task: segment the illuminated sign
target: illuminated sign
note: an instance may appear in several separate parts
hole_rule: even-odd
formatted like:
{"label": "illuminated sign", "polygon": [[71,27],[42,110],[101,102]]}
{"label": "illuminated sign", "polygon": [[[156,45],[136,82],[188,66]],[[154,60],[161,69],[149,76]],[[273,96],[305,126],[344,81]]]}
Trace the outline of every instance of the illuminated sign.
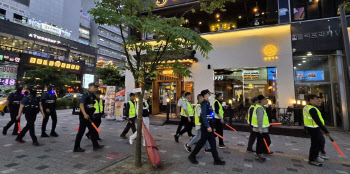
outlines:
{"label": "illuminated sign", "polygon": [[20,62],[20,58],[19,57],[15,57],[6,55],[0,55],[0,62],[2,60],[12,62],[18,62],[16,63]]}
{"label": "illuminated sign", "polygon": [[75,70],[80,70],[80,65],[71,64],[64,62],[58,61],[60,60],[54,61],[50,60],[50,61],[37,58],[33,57],[31,57],[29,61],[30,64],[43,65],[55,66],[55,67],[68,69]]}
{"label": "illuminated sign", "polygon": [[1,78],[0,79],[0,85],[7,85],[14,86],[16,84],[16,80],[15,79]]}
{"label": "illuminated sign", "polygon": [[89,87],[89,83],[93,83],[94,81],[94,75],[92,74],[84,74],[83,77],[83,88],[88,88]]}
{"label": "illuminated sign", "polygon": [[59,35],[65,36],[67,37],[71,37],[71,33],[69,32],[54,26],[43,23],[40,22],[33,19],[28,19],[28,24],[33,27],[36,28],[43,30],[47,32],[53,33]]}
{"label": "illuminated sign", "polygon": [[56,44],[61,44],[61,42],[59,41],[44,37],[34,34],[29,34],[29,38],[30,37],[40,40],[53,43]]}
{"label": "illuminated sign", "polygon": [[158,8],[159,7],[163,7],[167,4],[168,0],[156,0],[155,2]]}
{"label": "illuminated sign", "polygon": [[23,16],[28,17],[30,16],[30,12],[19,8],[8,4],[3,2],[0,2],[0,8],[10,12],[18,14]]}
{"label": "illuminated sign", "polygon": [[263,52],[265,56],[264,59],[266,61],[277,60],[278,58],[278,56],[276,56],[278,51],[277,47],[274,45],[269,44],[271,45],[267,45],[263,48]]}

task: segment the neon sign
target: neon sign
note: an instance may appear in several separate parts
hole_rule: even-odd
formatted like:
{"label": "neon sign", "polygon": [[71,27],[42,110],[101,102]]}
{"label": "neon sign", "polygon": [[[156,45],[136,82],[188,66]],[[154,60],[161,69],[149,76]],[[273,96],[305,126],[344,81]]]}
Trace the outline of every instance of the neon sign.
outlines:
{"label": "neon sign", "polygon": [[5,60],[3,61],[16,62],[16,63],[20,62],[20,58],[18,57],[14,57],[6,55],[0,55],[0,61]]}
{"label": "neon sign", "polygon": [[0,79],[0,85],[7,85],[14,86],[16,84],[16,80],[15,79],[1,78]]}
{"label": "neon sign", "polygon": [[30,37],[44,41],[49,42],[56,44],[61,44],[61,42],[59,41],[44,37],[34,34],[29,34],[29,38]]}
{"label": "neon sign", "polygon": [[277,57],[276,55],[278,51],[277,47],[274,45],[268,44],[270,45],[266,45],[263,49],[263,52],[265,56],[264,59],[266,61],[276,60],[278,59],[278,55]]}
{"label": "neon sign", "polygon": [[60,60],[55,61],[51,60],[47,60],[33,57],[31,57],[29,61],[30,64],[43,65],[45,65],[54,66],[58,68],[62,68],[74,70],[80,70],[80,65],[71,64],[59,61]]}

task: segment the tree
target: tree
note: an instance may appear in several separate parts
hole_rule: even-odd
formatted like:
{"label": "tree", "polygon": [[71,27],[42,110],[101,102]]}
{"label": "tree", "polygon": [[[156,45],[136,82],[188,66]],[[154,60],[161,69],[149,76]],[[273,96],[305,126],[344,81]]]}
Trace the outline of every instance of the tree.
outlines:
{"label": "tree", "polygon": [[67,71],[62,71],[59,69],[55,67],[46,67],[42,68],[38,68],[31,70],[27,71],[25,75],[22,80],[26,85],[38,86],[40,88],[44,90],[45,86],[54,85],[56,89],[64,89],[65,84],[66,85],[72,85],[73,83],[76,79],[75,75],[71,74],[70,73],[69,75]]}
{"label": "tree", "polygon": [[[167,58],[170,55],[177,57],[187,52],[189,48],[199,51],[204,58],[208,59],[208,54],[212,49],[210,42],[203,38],[197,33],[187,28],[181,27],[185,21],[183,17],[178,18],[174,17],[170,18],[164,18],[153,14],[152,12],[155,8],[155,1],[143,0],[103,0],[96,3],[96,7],[89,11],[94,17],[95,22],[102,25],[116,25],[121,31],[130,30],[133,35],[126,35],[124,31],[120,33],[123,41],[123,48],[126,54],[126,63],[125,67],[132,73],[135,81],[135,86],[141,87],[141,93],[137,94],[138,100],[138,105],[142,106],[142,97],[145,91],[145,81],[152,78],[158,74],[157,68],[161,65],[173,67],[174,73],[180,73],[186,76],[192,75],[188,70],[186,65],[177,62],[170,64]],[[141,167],[141,137],[142,115],[142,107],[139,107],[138,112],[137,132],[135,165]],[[217,9],[223,9],[225,2],[233,1],[235,0],[200,0],[199,3],[201,10],[212,13]],[[142,39],[142,33],[153,33],[157,36],[152,43]],[[191,6],[182,16],[190,11],[194,12]]]}
{"label": "tree", "polygon": [[102,68],[96,68],[96,71],[99,76],[99,77],[103,82],[104,85],[115,86],[125,86],[125,77],[120,74],[120,69],[115,67],[115,66],[109,64]]}

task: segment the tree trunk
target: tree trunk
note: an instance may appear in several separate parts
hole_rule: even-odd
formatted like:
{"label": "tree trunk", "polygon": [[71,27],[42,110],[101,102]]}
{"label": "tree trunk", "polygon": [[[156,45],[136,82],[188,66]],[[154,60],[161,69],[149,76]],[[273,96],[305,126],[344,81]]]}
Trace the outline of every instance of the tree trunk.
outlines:
{"label": "tree trunk", "polygon": [[[143,118],[142,113],[143,115],[143,98],[145,90],[146,89],[142,88],[141,93],[137,93],[136,96],[138,99],[137,106],[138,104],[137,125],[137,136],[136,141],[135,158],[135,163],[136,167],[140,167],[142,166],[141,161],[141,139],[142,133],[141,135],[142,128],[142,124]],[[134,85],[137,86],[138,86],[138,84]]]}

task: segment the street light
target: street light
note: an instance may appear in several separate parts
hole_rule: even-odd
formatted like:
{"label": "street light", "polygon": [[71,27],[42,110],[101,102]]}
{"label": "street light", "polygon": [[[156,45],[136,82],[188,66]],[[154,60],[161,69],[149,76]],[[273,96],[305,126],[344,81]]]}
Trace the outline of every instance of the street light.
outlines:
{"label": "street light", "polygon": [[256,6],[253,10],[254,13],[255,11],[255,14],[258,10],[258,8]]}
{"label": "street light", "polygon": [[220,14],[218,12],[216,15],[216,18],[220,18]]}

